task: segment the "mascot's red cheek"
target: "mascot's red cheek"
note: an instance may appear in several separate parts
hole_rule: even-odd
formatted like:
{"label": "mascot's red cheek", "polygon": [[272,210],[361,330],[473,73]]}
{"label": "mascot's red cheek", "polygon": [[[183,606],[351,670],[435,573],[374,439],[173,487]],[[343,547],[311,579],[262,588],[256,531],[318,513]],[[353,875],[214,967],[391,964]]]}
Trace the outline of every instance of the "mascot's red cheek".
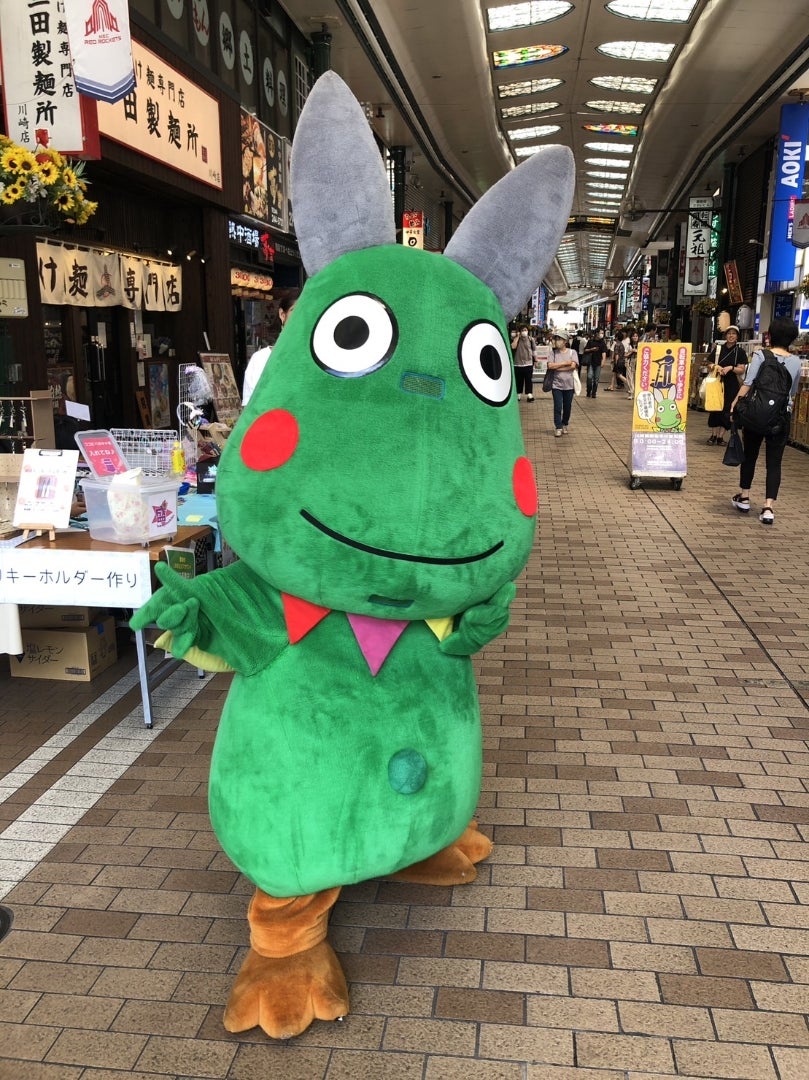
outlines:
{"label": "mascot's red cheek", "polygon": [[291,413],[281,409],[269,411],[260,416],[249,428],[243,439],[240,452],[242,460],[248,468],[258,471],[265,471],[280,467],[290,459],[296,450],[299,438],[299,429],[297,421]]}
{"label": "mascot's red cheek", "polygon": [[530,461],[525,457],[519,457],[515,463],[512,476],[512,482],[515,499],[518,507],[523,514],[530,517],[536,514],[538,506],[538,498],[535,478]]}

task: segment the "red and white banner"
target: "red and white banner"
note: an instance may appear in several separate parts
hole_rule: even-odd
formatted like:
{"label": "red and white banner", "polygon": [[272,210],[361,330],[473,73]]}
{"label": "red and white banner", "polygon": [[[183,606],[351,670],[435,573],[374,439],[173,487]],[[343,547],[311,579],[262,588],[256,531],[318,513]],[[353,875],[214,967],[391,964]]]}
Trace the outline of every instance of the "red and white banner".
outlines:
{"label": "red and white banner", "polygon": [[113,103],[129,94],[135,85],[127,0],[64,0],[65,18],[73,61],[73,72],[76,86],[80,93],[97,100]]}
{"label": "red and white banner", "polygon": [[70,49],[61,0],[38,0],[28,3],[0,2],[0,53],[7,135],[13,141],[33,152],[39,144],[69,154],[98,158],[100,154],[94,104],[78,94],[73,76]]}
{"label": "red and white banner", "polygon": [[804,248],[809,247],[809,201],[796,201],[794,204],[794,212],[792,232],[792,242],[795,247]]}

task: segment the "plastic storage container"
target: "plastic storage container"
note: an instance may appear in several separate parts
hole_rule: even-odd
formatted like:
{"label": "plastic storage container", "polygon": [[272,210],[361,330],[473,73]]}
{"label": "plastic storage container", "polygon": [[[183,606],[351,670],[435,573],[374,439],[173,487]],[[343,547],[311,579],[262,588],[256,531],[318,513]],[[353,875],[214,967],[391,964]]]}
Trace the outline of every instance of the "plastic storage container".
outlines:
{"label": "plastic storage container", "polygon": [[85,499],[90,537],[94,539],[119,544],[146,544],[154,540],[172,537],[177,531],[177,479],[173,477],[145,477],[139,487],[114,484],[112,480],[87,478],[81,481]]}

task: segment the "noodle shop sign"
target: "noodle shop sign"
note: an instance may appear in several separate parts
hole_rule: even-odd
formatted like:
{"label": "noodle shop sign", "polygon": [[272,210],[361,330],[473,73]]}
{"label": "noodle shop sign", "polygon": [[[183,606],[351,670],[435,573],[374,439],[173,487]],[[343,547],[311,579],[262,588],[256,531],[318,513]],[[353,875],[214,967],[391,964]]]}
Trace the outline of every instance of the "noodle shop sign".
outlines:
{"label": "noodle shop sign", "polygon": [[97,103],[99,132],[147,156],[215,188],[222,189],[222,167],[220,137],[219,108],[217,101],[141,44],[133,40],[132,46],[136,83],[135,89],[115,104]]}

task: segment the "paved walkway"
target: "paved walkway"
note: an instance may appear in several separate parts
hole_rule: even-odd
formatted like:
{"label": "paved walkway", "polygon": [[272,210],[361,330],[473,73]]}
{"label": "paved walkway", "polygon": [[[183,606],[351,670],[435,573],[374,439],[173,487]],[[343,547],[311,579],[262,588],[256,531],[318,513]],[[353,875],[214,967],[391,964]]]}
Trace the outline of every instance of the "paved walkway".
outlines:
{"label": "paved walkway", "polygon": [[721,449],[707,446],[706,414],[689,416],[689,472],[680,492],[659,480],[628,488],[629,404],[623,395],[602,393],[595,400],[577,399],[569,436],[553,438],[549,395],[521,405],[529,453],[537,465],[541,502],[536,549],[519,586],[510,629],[477,659],[485,732],[485,775],[478,820],[497,845],[472,886],[434,889],[378,880],[344,890],[330,929],[351,983],[352,1011],[343,1024],[318,1023],[291,1044],[272,1044],[259,1030],[232,1037],[221,1027],[222,1008],[246,942],[245,904],[251,889],[219,850],[205,811],[207,761],[228,680],[181,669],[159,690],[156,728],[141,727],[132,649],[90,686],[2,678],[0,740],[0,900],[13,914],[13,929],[0,943],[0,1080],[270,1080],[662,1080],[671,1076],[736,1080],[809,1079],[809,713],[806,546],[809,529],[809,455],[788,448],[774,529],[759,524],[760,478],[746,519],[730,507],[737,472],[721,466]]}

